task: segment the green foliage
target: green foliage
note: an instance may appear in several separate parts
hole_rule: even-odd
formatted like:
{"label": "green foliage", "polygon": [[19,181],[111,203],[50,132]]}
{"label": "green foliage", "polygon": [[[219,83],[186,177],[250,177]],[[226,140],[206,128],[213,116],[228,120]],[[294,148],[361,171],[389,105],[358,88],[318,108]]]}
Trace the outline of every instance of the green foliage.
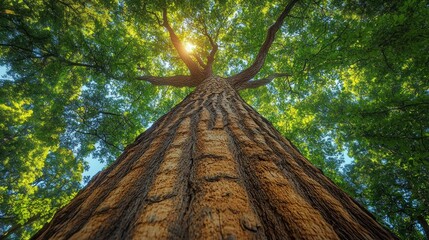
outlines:
{"label": "green foliage", "polygon": [[[72,152],[60,143],[59,134],[64,128],[64,124],[56,109],[61,107],[52,102],[48,105],[45,101],[50,101],[46,99],[40,102],[28,93],[26,95],[17,82],[15,85],[7,82],[1,85],[0,96],[0,116],[2,120],[0,126],[0,158],[2,162],[0,166],[0,172],[2,176],[0,180],[0,229],[4,235],[14,238],[29,238],[30,234],[41,227],[46,221],[50,219],[57,208],[62,206],[68,202],[80,187],[81,175],[83,171],[83,163],[74,156]],[[55,94],[51,93],[53,99]]]}
{"label": "green foliage", "polygon": [[[0,65],[7,66],[8,76],[0,81],[0,172],[3,177],[0,181],[0,233],[13,238],[27,238],[51,218],[56,209],[65,204],[79,190],[83,170],[88,164],[83,159],[112,162],[132,140],[183,98],[191,89],[153,86],[135,78],[142,75],[165,76],[187,74],[186,67],[180,60],[171,43],[168,34],[158,22],[163,7],[168,6],[169,21],[181,39],[196,44],[195,52],[208,53],[211,44],[203,34],[205,26],[212,37],[217,36],[219,48],[213,68],[216,75],[227,76],[240,72],[253,61],[265,36],[266,29],[272,24],[284,6],[284,1],[169,1],[113,0],[80,1],[0,0]],[[240,92],[242,96],[296,145],[298,149],[327,175],[369,208],[376,216],[401,237],[408,239],[424,238],[423,221],[428,221],[429,114],[429,77],[429,8],[424,1],[333,1],[299,1],[278,34],[259,77],[264,77],[274,72],[289,73],[291,77],[277,79],[265,87]],[[342,170],[345,151],[354,161]]]}

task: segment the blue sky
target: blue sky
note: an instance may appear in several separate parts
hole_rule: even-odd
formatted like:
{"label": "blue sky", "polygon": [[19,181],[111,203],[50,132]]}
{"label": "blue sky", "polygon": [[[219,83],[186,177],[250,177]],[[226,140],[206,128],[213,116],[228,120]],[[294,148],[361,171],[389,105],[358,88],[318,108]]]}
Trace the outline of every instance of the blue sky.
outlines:
{"label": "blue sky", "polygon": [[5,66],[1,66],[0,64],[0,76],[1,78],[5,78],[5,76],[2,76],[6,74],[6,70],[7,70]]}
{"label": "blue sky", "polygon": [[101,169],[102,170],[105,165],[105,163],[102,163],[97,160],[90,157],[89,157],[85,159],[89,164],[89,169],[86,171],[85,171],[83,175],[85,176],[89,176],[91,177],[98,173]]}

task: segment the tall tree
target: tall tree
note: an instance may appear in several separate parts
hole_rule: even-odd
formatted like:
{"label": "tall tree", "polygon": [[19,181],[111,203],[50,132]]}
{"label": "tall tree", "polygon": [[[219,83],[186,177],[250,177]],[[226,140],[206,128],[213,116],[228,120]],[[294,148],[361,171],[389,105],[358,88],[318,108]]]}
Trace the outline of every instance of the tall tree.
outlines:
{"label": "tall tree", "polygon": [[[198,193],[192,186],[200,186],[202,180],[219,184],[229,179],[247,190],[249,185],[244,177],[254,176],[253,186],[265,186],[264,191],[281,191],[280,187],[268,188],[268,182],[254,174],[264,172],[246,167],[244,159],[254,162],[256,156],[243,157],[248,145],[264,151],[263,157],[269,157],[284,175],[275,183],[282,185],[285,176],[299,196],[322,214],[328,225],[334,223],[323,215],[327,210],[314,203],[309,186],[298,177],[306,177],[288,167],[306,163],[284,139],[236,96],[237,92],[297,144],[300,150],[332,179],[353,194],[401,237],[420,238],[429,218],[425,208],[427,187],[421,179],[425,179],[427,155],[427,114],[424,110],[427,99],[427,56],[419,53],[429,46],[426,42],[427,6],[412,0],[389,4],[381,2],[303,1],[288,4],[294,13],[280,1],[178,1],[172,4],[150,1],[61,1],[3,1],[0,5],[0,60],[10,71],[1,82],[2,152],[2,174],[6,176],[1,184],[1,235],[13,238],[25,238],[50,218],[53,211],[67,202],[77,189],[85,162],[84,158],[89,156],[111,163],[128,143],[197,86],[196,91],[163,119],[171,119],[174,124],[158,122],[138,139],[152,139],[148,132],[168,131],[165,144],[147,146],[137,142],[125,152],[122,158],[131,158],[130,148],[144,151],[150,148],[159,153],[148,159],[152,173],[138,181],[148,182],[146,195],[156,186],[157,172],[162,173],[165,156],[159,150],[175,148],[173,143],[178,136],[179,126],[186,128],[189,115],[179,115],[191,111],[195,116],[188,121],[208,118],[208,124],[193,124],[222,139],[227,135],[229,145],[224,147],[234,154],[232,159],[223,155],[217,159],[231,161],[232,172],[200,174],[195,168],[189,179],[192,190],[183,203],[190,203],[189,196]],[[199,133],[189,129],[183,134],[187,145],[179,150],[197,156],[199,151],[187,147],[201,145]],[[211,96],[203,96],[209,89],[201,90],[204,79],[210,79],[228,88]],[[347,169],[345,177],[339,171],[341,156],[346,149],[357,163]],[[250,193],[246,193],[256,217],[260,219],[256,205]],[[197,166],[204,160],[192,158],[182,164]],[[333,197],[343,204],[349,200],[340,194]],[[217,125],[220,117],[226,125],[222,131]],[[282,214],[276,217],[266,215],[266,219],[283,220]],[[354,214],[366,215],[351,204]],[[252,121],[234,122],[234,117],[245,120],[252,116]],[[239,126],[247,138],[236,138],[243,135],[234,126]],[[184,191],[175,189],[178,199]],[[314,179],[312,174],[309,167],[305,173]],[[385,176],[384,185],[376,179]],[[268,226],[257,225],[258,232]],[[258,136],[268,129],[270,134]],[[399,203],[397,208],[385,208]],[[291,157],[282,156],[285,150]],[[285,16],[288,24],[282,25]],[[341,237],[344,232],[334,233]],[[195,103],[188,102],[196,97]]]}
{"label": "tall tree", "polygon": [[251,65],[239,73],[227,78],[213,76],[212,67],[218,46],[205,28],[204,34],[212,45],[205,62],[199,53],[190,55],[170,24],[166,6],[162,11],[162,16],[155,15],[159,24],[165,28],[180,58],[188,68],[190,75],[167,77],[143,76],[137,78],[158,85],[197,87],[195,91],[136,140],[114,164],[100,174],[68,205],[59,212],[48,225],[37,234],[34,238],[166,238],[170,237],[204,239],[215,236],[222,238],[275,238],[279,236],[287,238],[372,238],[387,239],[395,237],[378,224],[369,214],[314,167],[286,140],[254,111],[241,100],[236,90],[260,86],[269,82],[274,77],[258,80],[252,80],[262,67],[278,30],[297,1],[293,0],[284,9],[273,25],[268,28],[265,40]]}

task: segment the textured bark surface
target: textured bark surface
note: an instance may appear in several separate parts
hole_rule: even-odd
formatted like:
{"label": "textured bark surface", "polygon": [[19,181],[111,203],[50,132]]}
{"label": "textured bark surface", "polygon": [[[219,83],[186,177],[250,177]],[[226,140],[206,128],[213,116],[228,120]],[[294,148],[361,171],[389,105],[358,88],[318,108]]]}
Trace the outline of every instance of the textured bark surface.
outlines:
{"label": "textured bark surface", "polygon": [[35,235],[36,239],[238,239],[394,239],[395,237],[376,222],[370,214],[342,191],[307,160],[261,116],[243,101],[232,87],[223,79],[213,77],[206,80],[188,97],[136,139],[112,166],[98,174],[75,198],[72,202],[57,213],[51,222]]}

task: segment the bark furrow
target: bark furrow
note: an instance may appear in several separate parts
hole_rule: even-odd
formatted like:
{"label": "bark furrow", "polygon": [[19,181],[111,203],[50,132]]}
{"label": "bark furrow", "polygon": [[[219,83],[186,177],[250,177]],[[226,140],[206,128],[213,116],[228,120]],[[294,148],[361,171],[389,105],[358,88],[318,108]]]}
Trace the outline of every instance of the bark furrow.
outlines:
{"label": "bark furrow", "polygon": [[96,176],[85,189],[80,192],[72,202],[57,213],[51,222],[35,235],[34,239],[395,239],[396,237],[378,224],[368,212],[342,191],[318,169],[309,163],[292,144],[278,133],[271,124],[245,103],[224,78],[210,77],[197,86],[196,90],[131,144],[114,164]]}

